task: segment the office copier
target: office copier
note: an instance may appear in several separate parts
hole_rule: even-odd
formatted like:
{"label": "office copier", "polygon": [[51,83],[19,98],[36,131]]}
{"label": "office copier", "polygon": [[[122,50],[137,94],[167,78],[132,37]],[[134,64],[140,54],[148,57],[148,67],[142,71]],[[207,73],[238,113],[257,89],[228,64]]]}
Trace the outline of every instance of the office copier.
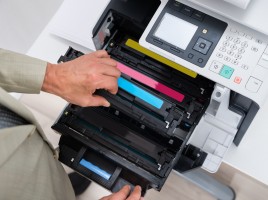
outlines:
{"label": "office copier", "polygon": [[[267,82],[265,78],[268,68],[268,60],[267,37],[263,34],[222,15],[201,5],[205,1],[169,0],[111,0],[97,22],[93,30],[93,39],[96,49],[104,49],[118,62],[117,66],[122,73],[118,81],[119,92],[115,95],[103,90],[97,90],[96,94],[104,97],[111,103],[111,107],[81,107],[70,103],[63,111],[52,128],[61,134],[61,138],[59,142],[59,160],[79,173],[114,192],[119,190],[125,184],[142,186],[143,194],[150,188],[160,191],[172,169],[181,173],[195,168],[200,167],[212,173],[217,171],[225,154],[232,143],[239,144],[267,95]],[[66,53],[59,58],[59,62],[67,62],[84,54],[70,47]]]}

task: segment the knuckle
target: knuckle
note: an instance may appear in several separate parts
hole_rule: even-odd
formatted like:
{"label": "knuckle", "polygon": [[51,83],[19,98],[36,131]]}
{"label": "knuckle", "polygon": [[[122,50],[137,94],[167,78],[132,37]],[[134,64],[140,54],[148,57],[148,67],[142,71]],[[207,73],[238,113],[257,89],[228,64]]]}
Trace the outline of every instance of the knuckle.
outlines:
{"label": "knuckle", "polygon": [[100,76],[98,74],[92,73],[94,74],[89,74],[86,79],[86,81],[90,82],[88,83],[93,83],[98,80],[99,80]]}
{"label": "knuckle", "polygon": [[119,70],[117,70],[117,77],[116,75],[117,78],[121,76],[121,71]]}

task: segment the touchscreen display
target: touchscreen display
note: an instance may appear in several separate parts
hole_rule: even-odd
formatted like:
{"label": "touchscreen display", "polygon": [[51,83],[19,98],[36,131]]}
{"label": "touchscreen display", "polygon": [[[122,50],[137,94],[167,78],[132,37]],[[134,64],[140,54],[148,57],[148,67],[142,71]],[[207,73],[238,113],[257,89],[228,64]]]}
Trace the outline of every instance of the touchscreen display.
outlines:
{"label": "touchscreen display", "polygon": [[165,13],[154,34],[154,36],[160,38],[160,39],[169,43],[181,49],[185,50],[190,42],[195,33],[198,28],[199,27],[195,25],[188,22],[168,13]]}

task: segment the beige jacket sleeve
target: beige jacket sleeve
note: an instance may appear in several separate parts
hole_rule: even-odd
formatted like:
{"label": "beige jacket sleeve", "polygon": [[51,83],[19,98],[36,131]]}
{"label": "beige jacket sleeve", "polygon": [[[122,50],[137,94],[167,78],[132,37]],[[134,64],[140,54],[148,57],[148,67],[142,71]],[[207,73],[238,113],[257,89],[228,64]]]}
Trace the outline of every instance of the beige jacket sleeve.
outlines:
{"label": "beige jacket sleeve", "polygon": [[75,196],[69,179],[60,162],[54,156],[53,148],[47,140],[43,131],[31,112],[25,107],[3,90],[28,93],[36,93],[40,92],[46,69],[46,62],[23,55],[0,49],[0,104],[8,108],[21,116],[29,122],[29,124],[0,129],[0,199],[11,200],[15,199],[26,200],[75,200]]}
{"label": "beige jacket sleeve", "polygon": [[30,93],[39,93],[41,89],[46,71],[47,62],[34,58],[6,50],[0,48],[0,86],[4,89],[9,92]]}

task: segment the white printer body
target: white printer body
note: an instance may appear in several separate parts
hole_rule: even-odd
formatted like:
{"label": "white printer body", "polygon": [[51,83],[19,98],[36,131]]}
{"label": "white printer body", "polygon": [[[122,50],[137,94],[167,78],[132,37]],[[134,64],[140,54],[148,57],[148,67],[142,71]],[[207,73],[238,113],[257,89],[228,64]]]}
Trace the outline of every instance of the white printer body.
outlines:
{"label": "white printer body", "polygon": [[[202,75],[247,97],[253,100],[261,106],[266,98],[268,93],[267,86],[265,79],[268,72],[268,65],[267,56],[268,52],[267,45],[268,36],[264,34],[218,14],[196,4],[196,2],[201,2],[198,4],[202,5],[201,1],[190,1],[186,0],[178,1],[207,14],[225,22],[229,25],[224,32],[208,61],[204,67],[198,67],[162,49],[146,42],[146,38],[149,32],[167,3],[170,1],[163,0],[161,4],[140,40],[141,45],[154,51]],[[221,63],[230,67],[234,70],[230,78],[226,78],[219,74],[219,68],[215,68],[213,61]],[[167,32],[172,32],[173,25]],[[182,30],[186,36],[187,34],[187,30]],[[266,2],[264,1],[264,8],[265,6]],[[205,35],[208,33],[202,33]]]}
{"label": "white printer body", "polygon": [[[187,0],[174,1],[162,0],[160,5],[142,36],[139,42],[142,46],[190,69],[205,77],[209,78],[217,83],[211,99],[211,103],[192,135],[188,142],[201,148],[209,154],[203,166],[203,168],[211,172],[216,172],[223,157],[238,131],[238,127],[241,122],[241,116],[228,109],[230,95],[230,91],[234,91],[254,101],[261,107],[267,97],[268,89],[268,83],[267,79],[268,71],[268,49],[267,47],[268,37],[265,33],[265,28],[258,26],[258,24],[250,24],[246,21],[242,21],[247,11],[229,4],[223,1]],[[210,25],[203,21],[203,14],[208,15],[227,23],[227,26],[214,47],[206,61],[202,56],[207,55],[212,48],[211,35],[207,37],[211,29]],[[249,9],[251,16],[253,12],[248,1],[240,7]],[[259,1],[257,6],[266,6],[267,1]],[[200,64],[190,61],[195,57]],[[200,22],[196,23],[192,18],[199,18]],[[230,14],[230,10],[238,12]],[[255,14],[258,15],[258,10],[255,10]]]}
{"label": "white printer body", "polygon": [[[117,94],[113,95],[101,90],[97,92],[111,102],[110,108],[84,108],[71,104],[67,106],[52,128],[61,133],[62,137],[59,144],[60,152],[59,160],[80,173],[112,191],[118,191],[122,184],[141,185],[143,189],[143,195],[150,187],[160,191],[172,169],[181,173],[201,166],[204,169],[212,173],[217,171],[224,157],[232,143],[238,146],[258,111],[267,98],[268,84],[266,77],[268,73],[268,30],[258,24],[252,23],[245,13],[253,14],[254,9],[253,5],[259,7],[267,5],[265,0],[251,2],[247,0],[235,1],[233,6],[229,1],[214,0],[111,0],[102,12],[93,29],[92,36],[96,49],[105,49],[111,57],[118,61],[118,67],[122,73],[118,83],[119,89]],[[84,54],[70,47],[64,56],[59,59],[60,62],[70,61]]]}

